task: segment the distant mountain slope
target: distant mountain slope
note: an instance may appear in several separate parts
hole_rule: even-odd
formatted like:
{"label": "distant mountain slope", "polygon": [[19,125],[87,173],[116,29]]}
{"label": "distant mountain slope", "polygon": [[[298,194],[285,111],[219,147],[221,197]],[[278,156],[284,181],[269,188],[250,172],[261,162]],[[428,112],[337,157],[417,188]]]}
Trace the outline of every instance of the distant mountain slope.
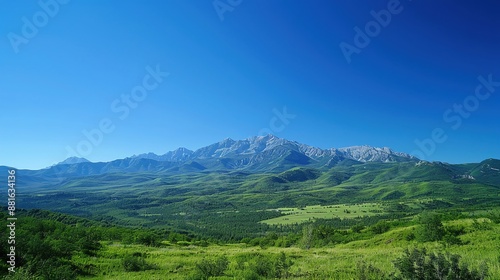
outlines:
{"label": "distant mountain slope", "polygon": [[56,165],[71,164],[83,163],[90,162],[90,161],[86,160],[88,159],[77,157],[70,157],[63,161],[56,164]]}
{"label": "distant mountain slope", "polygon": [[494,159],[490,159],[483,161],[470,171],[468,174],[478,181],[489,184],[497,185],[500,180],[500,160]]}
{"label": "distant mountain slope", "polygon": [[167,154],[161,155],[157,155],[153,153],[142,154],[138,155],[132,156],[132,158],[141,158],[150,159],[158,161],[163,161],[180,162],[185,161],[190,159],[193,153],[194,152],[190,150],[182,147],[172,151],[165,153]]}
{"label": "distant mountain slope", "polygon": [[343,154],[343,156],[346,158],[362,162],[373,162],[371,161],[380,162],[397,162],[411,160],[415,158],[410,155],[403,153],[399,152],[395,152],[390,149],[386,147],[382,148],[376,148],[368,146],[355,146],[353,147],[342,148],[338,150]]}
{"label": "distant mountain slope", "polygon": [[98,175],[106,173],[127,172],[156,172],[166,170],[175,166],[175,163],[169,162],[160,162],[155,160],[142,158],[126,158],[107,162],[99,162],[95,163],[91,162],[84,162],[72,164],[59,164],[40,170],[23,170],[23,174],[31,176],[52,177],[58,177],[59,179],[69,177],[76,177]]}

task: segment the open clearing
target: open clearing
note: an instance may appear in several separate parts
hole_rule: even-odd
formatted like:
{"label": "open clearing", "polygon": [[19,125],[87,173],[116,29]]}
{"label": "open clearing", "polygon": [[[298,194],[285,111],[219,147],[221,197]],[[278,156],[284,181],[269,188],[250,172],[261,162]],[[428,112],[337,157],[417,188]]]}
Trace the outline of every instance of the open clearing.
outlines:
{"label": "open clearing", "polygon": [[331,219],[335,218],[346,219],[377,215],[385,213],[384,208],[380,203],[362,203],[360,204],[354,204],[350,205],[346,204],[330,205],[314,205],[301,208],[284,208],[272,209],[281,213],[285,216],[275,218],[262,221],[260,222],[272,225],[277,225],[281,224],[283,225],[307,222],[316,219]]}

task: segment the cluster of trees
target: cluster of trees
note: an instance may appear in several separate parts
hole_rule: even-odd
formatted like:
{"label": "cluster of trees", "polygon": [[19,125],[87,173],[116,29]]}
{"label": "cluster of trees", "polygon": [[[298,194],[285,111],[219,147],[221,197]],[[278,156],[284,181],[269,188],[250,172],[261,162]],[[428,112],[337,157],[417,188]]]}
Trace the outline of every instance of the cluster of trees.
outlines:
{"label": "cluster of trees", "polygon": [[[22,226],[16,226],[16,257],[15,261],[16,271],[22,268],[22,272],[24,279],[75,279],[77,275],[87,275],[89,267],[81,267],[71,261],[72,257],[77,254],[81,254],[91,256],[95,256],[101,247],[98,236],[93,231],[88,228],[80,226],[69,226],[57,221],[47,220],[41,220],[31,217],[23,217],[17,219],[17,224]],[[5,275],[9,273],[6,267],[6,261],[2,261],[0,273]],[[5,251],[5,246],[0,246],[0,253],[3,259],[8,254]],[[1,236],[8,234],[2,229]]]}
{"label": "cluster of trees", "polygon": [[195,234],[202,239],[209,240],[214,243],[217,242],[239,242],[241,239],[249,237],[256,237],[264,232],[275,230],[268,225],[259,221],[274,218],[281,215],[275,211],[268,211],[243,210],[236,211],[232,209],[229,210],[216,211],[220,213],[214,213],[210,211],[201,211],[193,213],[188,217],[179,215],[171,217],[168,223],[172,224],[174,228],[180,229]]}
{"label": "cluster of trees", "polygon": [[[8,279],[38,280],[69,279],[75,279],[80,275],[88,275],[94,273],[95,268],[90,266],[73,262],[73,256],[97,256],[102,247],[100,240],[109,240],[153,246],[159,246],[163,240],[171,240],[172,242],[191,241],[191,237],[174,232],[146,229],[134,229],[112,226],[103,226],[96,222],[61,214],[38,210],[18,210],[17,214],[15,246],[16,246],[15,267],[15,273],[9,273],[7,267],[7,246],[0,246],[0,253],[2,260],[0,266],[0,275]],[[142,256],[131,256],[124,259],[123,267],[127,270],[132,271],[150,268],[143,260]],[[0,226],[0,239],[7,240],[10,233],[9,228]],[[0,219],[6,220],[6,211],[0,211]]]}
{"label": "cluster of trees", "polygon": [[[420,242],[428,242],[439,241],[449,245],[463,245],[464,243],[459,237],[467,232],[467,231],[463,225],[454,225],[444,226],[442,221],[447,216],[434,213],[422,213],[418,220],[419,224],[415,232],[415,234],[407,236],[408,239],[415,239]],[[472,225],[468,230],[477,231],[491,229],[491,223],[487,220],[474,219]]]}

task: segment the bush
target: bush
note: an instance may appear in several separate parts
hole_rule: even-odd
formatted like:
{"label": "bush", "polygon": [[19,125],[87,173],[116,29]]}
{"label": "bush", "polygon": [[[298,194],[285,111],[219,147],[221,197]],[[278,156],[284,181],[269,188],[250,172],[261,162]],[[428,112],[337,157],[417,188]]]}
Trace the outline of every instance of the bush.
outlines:
{"label": "bush", "polygon": [[196,275],[199,275],[201,279],[208,279],[211,277],[219,276],[223,276],[225,271],[227,270],[229,263],[229,262],[226,256],[221,256],[214,260],[210,260],[204,259],[200,262],[196,264]]}
{"label": "bush", "polygon": [[300,241],[299,242],[299,246],[304,249],[308,250],[311,247],[313,239],[313,233],[314,229],[313,225],[309,224],[311,225],[307,225],[302,228],[302,237]]}
{"label": "bush", "polygon": [[161,243],[161,237],[156,234],[152,232],[146,231],[144,232],[140,232],[136,237],[136,243],[148,246],[153,246],[155,247],[160,245]]}
{"label": "bush", "polygon": [[492,224],[491,226],[490,222],[485,220],[481,221],[477,219],[474,219],[473,222],[472,227],[474,231],[491,230],[492,228]]}
{"label": "bush", "polygon": [[78,242],[79,247],[80,247],[82,252],[87,255],[90,256],[97,256],[97,252],[102,248],[102,246],[99,242],[99,237],[94,233],[89,232],[84,235]]}
{"label": "bush", "polygon": [[364,227],[364,226],[360,224],[358,224],[351,227],[352,232],[357,233],[361,232],[362,229],[363,231]]}
{"label": "bush", "polygon": [[248,244],[251,246],[258,246],[261,242],[264,239],[261,237],[257,237],[255,238],[250,240]]}
{"label": "bush", "polygon": [[438,280],[442,279],[447,280],[482,280],[486,278],[488,274],[488,268],[484,263],[479,270],[469,268],[466,263],[459,264],[460,257],[459,255],[427,252],[425,248],[421,249],[415,248],[411,250],[405,250],[403,256],[395,260],[394,263],[395,267],[399,270],[400,275],[395,279],[408,280],[421,279],[434,280]]}
{"label": "bush", "polygon": [[129,255],[124,258],[122,262],[122,266],[124,267],[125,271],[131,272],[134,271],[142,271],[152,269],[155,267],[148,263],[147,263],[144,257],[140,256],[140,252],[139,254]]}
{"label": "bush", "polygon": [[415,238],[415,234],[412,232],[410,232],[404,235],[405,240],[410,241],[414,240]]}
{"label": "bush", "polygon": [[38,280],[61,279],[76,279],[77,275],[74,267],[66,262],[55,260],[52,262],[45,262],[40,260],[29,264],[26,267],[18,269],[16,273],[11,273],[3,279]]}
{"label": "bush", "polygon": [[463,244],[462,240],[458,237],[451,234],[446,234],[443,238],[443,240],[446,244],[451,245],[461,245]]}
{"label": "bush", "polygon": [[284,252],[282,252],[278,255],[273,257],[274,256],[257,255],[253,263],[250,267],[250,269],[260,276],[268,278],[287,278],[289,275],[289,269],[294,263],[286,256]]}
{"label": "bush", "polygon": [[259,255],[256,259],[254,264],[252,268],[258,275],[265,277],[272,277],[274,273],[273,268],[272,262],[269,257],[263,256],[264,255]]}
{"label": "bush", "polygon": [[389,224],[386,222],[384,221],[380,221],[378,222],[370,228],[373,233],[377,234],[381,234],[387,232],[390,228]]}
{"label": "bush", "polygon": [[437,214],[431,213],[423,213],[420,218],[419,221],[421,225],[417,228],[417,232],[416,236],[418,241],[425,242],[440,241],[444,237],[445,233],[444,227],[441,221],[441,217]]}
{"label": "bush", "polygon": [[286,256],[284,252],[281,252],[277,257],[274,262],[274,276],[277,278],[287,278],[289,275],[289,269],[293,264],[293,262],[288,258]]}
{"label": "bush", "polygon": [[466,233],[465,227],[462,225],[452,225],[450,226],[446,226],[445,229],[446,233],[451,235],[453,236],[457,236],[462,235]]}
{"label": "bush", "polygon": [[282,248],[290,247],[292,245],[292,241],[290,240],[285,236],[280,236],[275,242],[274,246],[279,247],[284,247]]}
{"label": "bush", "polygon": [[258,280],[262,278],[254,271],[249,269],[247,269],[242,271],[237,274],[237,278],[235,279],[252,280]]}

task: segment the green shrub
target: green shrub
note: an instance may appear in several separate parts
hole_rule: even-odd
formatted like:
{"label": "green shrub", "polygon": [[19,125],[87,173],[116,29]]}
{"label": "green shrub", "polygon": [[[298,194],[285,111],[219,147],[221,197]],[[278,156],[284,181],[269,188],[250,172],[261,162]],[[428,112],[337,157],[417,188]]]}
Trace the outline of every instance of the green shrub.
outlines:
{"label": "green shrub", "polygon": [[136,243],[148,246],[158,246],[161,244],[161,240],[160,236],[152,232],[148,231],[143,231],[145,232],[140,232],[136,237],[135,241]]}
{"label": "green shrub", "polygon": [[89,232],[83,235],[81,239],[77,243],[83,253],[90,256],[97,256],[97,253],[102,247],[101,243],[99,243],[99,238],[95,233]]}
{"label": "green shrub", "polygon": [[485,220],[481,221],[477,219],[474,219],[473,222],[472,227],[474,231],[491,230],[492,228],[492,226],[490,222]]}
{"label": "green shrub", "polygon": [[399,276],[395,279],[408,280],[414,280],[418,279],[435,280],[482,280],[486,278],[488,274],[488,268],[484,263],[479,270],[471,268],[465,263],[460,263],[460,256],[458,255],[446,253],[435,253],[427,252],[426,248],[421,249],[415,248],[411,250],[405,250],[403,256],[395,260],[394,263],[395,267],[399,270]]}
{"label": "green shrub", "polygon": [[458,237],[451,234],[446,234],[443,238],[443,240],[446,244],[451,245],[461,245],[463,244],[462,240]]}
{"label": "green shrub", "polygon": [[274,277],[279,278],[287,278],[289,275],[289,269],[293,264],[293,262],[288,258],[286,256],[284,252],[282,252],[275,258],[274,263]]}
{"label": "green shrub", "polygon": [[415,234],[412,232],[410,232],[404,235],[405,240],[410,241],[414,240],[415,238]]}
{"label": "green shrub", "polygon": [[250,265],[250,269],[260,276],[267,278],[287,278],[289,275],[289,270],[293,263],[285,254],[286,253],[282,252],[276,256],[257,255],[253,260],[252,264]]}
{"label": "green shrub", "polygon": [[352,232],[357,233],[361,232],[362,229],[363,231],[364,227],[364,226],[360,224],[358,224],[351,227]]}
{"label": "green shrub", "polygon": [[248,244],[251,246],[259,246],[259,245],[263,239],[262,237],[258,237],[251,239]]}
{"label": "green shrub", "polygon": [[292,241],[290,240],[285,236],[280,236],[275,242],[274,246],[279,247],[284,247],[282,248],[290,247],[292,245]]}
{"label": "green shrub", "polygon": [[299,242],[299,246],[302,248],[307,250],[310,249],[313,241],[313,236],[314,228],[312,224],[308,225],[307,225],[302,228],[302,237]]}
{"label": "green shrub", "polygon": [[420,216],[419,221],[421,225],[417,228],[416,235],[418,241],[424,242],[441,241],[445,234],[445,230],[443,225],[441,221],[441,217],[437,214],[433,213],[424,213]]}
{"label": "green shrub", "polygon": [[125,270],[129,272],[134,271],[142,271],[152,269],[154,268],[154,266],[146,262],[145,258],[141,256],[140,257],[140,252],[139,254],[129,255],[124,258],[122,262],[122,265]]}
{"label": "green shrub", "polygon": [[[53,259],[52,262],[48,262],[41,260],[34,261],[26,265],[25,269],[20,270],[14,274],[9,274],[9,276],[15,276],[12,278],[5,278],[8,279],[35,279],[39,280],[60,279],[77,279],[77,274],[76,270],[74,266],[70,265],[68,261],[65,261]],[[18,276],[18,272],[21,272]]]}
{"label": "green shrub", "polygon": [[258,275],[265,277],[270,277],[274,274],[273,271],[273,266],[271,261],[269,257],[261,255],[259,255],[255,260],[255,262],[252,268]]}
{"label": "green shrub", "polygon": [[387,232],[390,228],[389,224],[387,222],[383,221],[380,221],[378,222],[370,228],[371,231],[376,234],[381,234]]}
{"label": "green shrub", "polygon": [[236,276],[237,278],[235,279],[250,280],[257,280],[262,279],[256,272],[250,269],[246,269],[244,270],[239,272]]}
{"label": "green shrub", "polygon": [[446,226],[444,229],[446,233],[451,235],[453,236],[457,236],[462,235],[466,233],[465,227],[462,225],[452,225],[450,226]]}
{"label": "green shrub", "polygon": [[200,262],[196,264],[196,275],[198,275],[203,279],[208,279],[211,277],[219,276],[223,276],[228,267],[229,263],[229,262],[226,256],[221,256],[213,260],[204,259]]}

